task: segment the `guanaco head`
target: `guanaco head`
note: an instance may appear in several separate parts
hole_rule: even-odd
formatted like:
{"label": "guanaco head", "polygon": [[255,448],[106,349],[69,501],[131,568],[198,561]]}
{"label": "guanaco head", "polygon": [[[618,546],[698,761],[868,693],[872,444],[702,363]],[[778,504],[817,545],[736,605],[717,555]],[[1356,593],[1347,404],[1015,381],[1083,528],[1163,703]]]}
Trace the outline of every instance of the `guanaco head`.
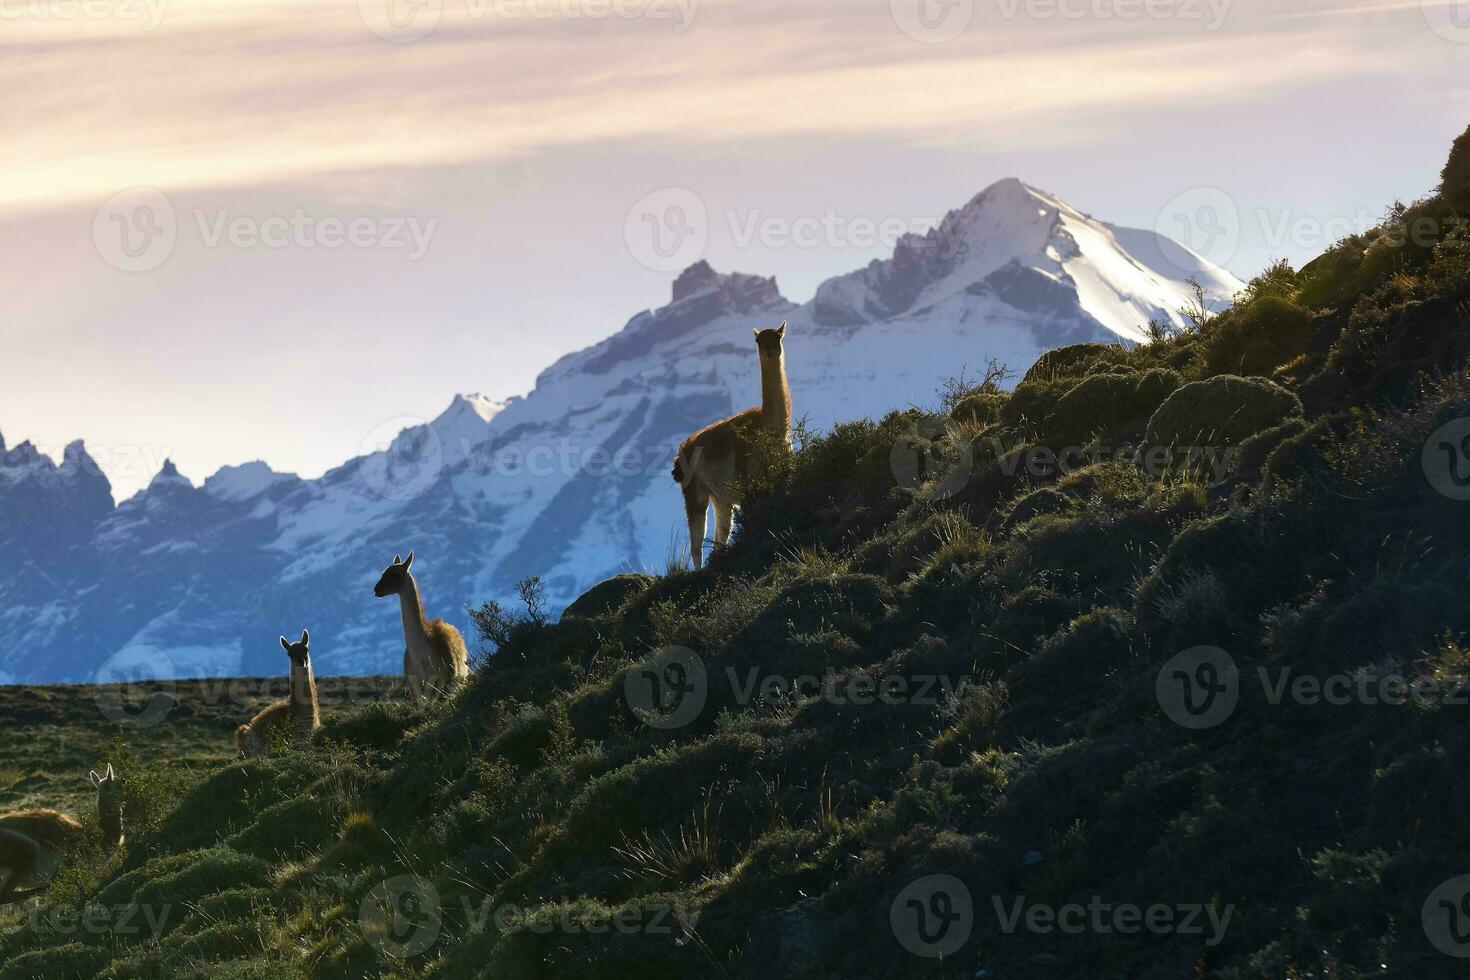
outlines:
{"label": "guanaco head", "polygon": [[406,560],[396,554],[393,561],[384,571],[374,590],[374,595],[379,598],[401,593],[405,587],[409,577],[409,571],[414,558],[414,553],[411,549]]}
{"label": "guanaco head", "polygon": [[108,764],[105,774],[100,776],[96,771],[90,772],[90,779],[97,793],[99,811],[104,813],[109,812],[115,812],[121,808],[121,790],[118,784],[112,765]]}
{"label": "guanaco head", "polygon": [[301,668],[309,667],[310,663],[309,650],[309,632],[303,628],[300,640],[293,643],[282,636],[278,640],[289,656],[294,667]]}
{"label": "guanaco head", "polygon": [[754,333],[759,354],[761,358],[780,358],[782,354],[782,343],[787,324],[784,320],[777,328],[754,329]]}

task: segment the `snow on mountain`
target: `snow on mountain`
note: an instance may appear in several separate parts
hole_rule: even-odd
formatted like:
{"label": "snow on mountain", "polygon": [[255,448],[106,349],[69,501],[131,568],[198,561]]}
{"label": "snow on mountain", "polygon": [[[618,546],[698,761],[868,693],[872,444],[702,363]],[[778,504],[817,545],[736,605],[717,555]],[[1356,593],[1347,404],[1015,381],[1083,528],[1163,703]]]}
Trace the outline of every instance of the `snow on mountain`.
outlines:
{"label": "snow on mountain", "polygon": [[292,474],[276,473],[263,461],[253,461],[241,465],[224,467],[205,480],[202,488],[205,493],[221,500],[238,502],[258,497],[274,486],[299,479]]}
{"label": "snow on mountain", "polygon": [[640,313],[603,342],[561,358],[540,374],[532,393],[503,402],[461,394],[433,421],[403,420],[360,456],[312,481],[274,472],[260,462],[225,468],[194,488],[169,462],[145,491],[113,508],[108,485],[79,443],[59,468],[26,444],[0,453],[0,559],[39,572],[0,583],[0,669],[22,680],[88,680],[109,657],[153,664],[159,673],[277,674],[285,669],[274,637],[309,626],[321,674],[397,671],[403,644],[396,605],[372,597],[372,584],[391,556],[413,548],[427,611],[468,629],[466,605],[510,597],[517,580],[539,574],[558,608],[604,576],[631,569],[659,570],[685,543],[680,495],[669,474],[674,448],[694,428],[760,400],[751,329],[788,320],[787,357],[795,414],[815,428],[912,404],[931,405],[942,381],[991,357],[1020,370],[1049,347],[1090,340],[1138,342],[1150,317],[1178,321],[1192,275],[1222,302],[1242,286],[1233,276],[1152,232],[1110,226],[1014,179],[985,190],[926,234],[905,236],[889,258],[825,283],[801,306],[782,297],[773,279],[693,265],[676,279],[668,305]]}

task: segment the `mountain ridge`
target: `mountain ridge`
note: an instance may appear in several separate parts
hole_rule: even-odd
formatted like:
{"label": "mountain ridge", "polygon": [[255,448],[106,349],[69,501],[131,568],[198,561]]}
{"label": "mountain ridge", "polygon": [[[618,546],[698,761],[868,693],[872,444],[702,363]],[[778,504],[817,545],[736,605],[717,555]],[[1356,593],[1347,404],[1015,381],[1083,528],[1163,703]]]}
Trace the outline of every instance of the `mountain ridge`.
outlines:
{"label": "mountain ridge", "polygon": [[[688,432],[759,399],[750,329],[789,319],[788,358],[796,415],[815,429],[928,400],[945,379],[989,359],[1027,365],[1047,348],[1085,341],[1137,343],[1149,318],[1174,320],[1190,293],[1187,268],[1163,274],[1172,247],[1215,296],[1232,295],[1240,282],[1152,232],[1114,228],[1016,179],[999,181],[947,214],[928,234],[904,236],[889,257],[824,282],[806,304],[783,297],[774,277],[719,271],[702,259],[674,278],[666,305],[637,313],[604,340],[560,357],[539,374],[532,392],[502,401],[460,394],[432,421],[407,423],[315,480],[277,473],[264,463],[222,468],[195,487],[169,461],[141,493],[112,505],[109,485],[79,442],[62,488],[1,482],[6,498],[69,501],[56,525],[12,530],[0,515],[0,543],[47,574],[49,591],[0,585],[0,668],[33,681],[86,680],[123,651],[141,651],[165,672],[270,673],[276,652],[253,638],[307,625],[323,640],[320,668],[337,674],[391,671],[402,650],[394,617],[370,600],[371,579],[393,554],[416,548],[429,612],[468,626],[465,606],[511,597],[517,580],[539,575],[554,610],[603,577],[623,571],[659,570],[684,545],[680,505],[668,475],[674,449]],[[4,650],[46,650],[45,669]],[[1121,247],[1119,233],[1137,249],[1159,254],[1140,258]],[[68,543],[64,553],[43,555],[49,541]]]}

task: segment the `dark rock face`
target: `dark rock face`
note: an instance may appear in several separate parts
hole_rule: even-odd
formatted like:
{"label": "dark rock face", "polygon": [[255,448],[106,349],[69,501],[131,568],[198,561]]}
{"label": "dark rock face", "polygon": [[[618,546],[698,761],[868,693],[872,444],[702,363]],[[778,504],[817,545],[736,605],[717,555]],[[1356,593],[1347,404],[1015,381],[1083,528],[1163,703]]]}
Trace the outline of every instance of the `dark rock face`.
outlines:
{"label": "dark rock face", "polygon": [[739,980],[823,980],[827,975],[823,968],[828,931],[817,915],[818,899],[805,899],[785,909],[760,915],[752,926],[739,973]]}

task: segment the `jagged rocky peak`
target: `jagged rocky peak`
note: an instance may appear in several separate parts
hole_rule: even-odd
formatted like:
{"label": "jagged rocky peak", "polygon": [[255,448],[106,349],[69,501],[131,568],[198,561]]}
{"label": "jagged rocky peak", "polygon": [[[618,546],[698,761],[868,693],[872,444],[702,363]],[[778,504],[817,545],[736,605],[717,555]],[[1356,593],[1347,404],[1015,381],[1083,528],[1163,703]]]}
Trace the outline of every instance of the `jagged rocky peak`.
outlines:
{"label": "jagged rocky peak", "polygon": [[166,458],[159,472],[150,483],[147,489],[149,492],[166,487],[192,488],[192,483],[178,471],[177,467],[171,459]]}
{"label": "jagged rocky peak", "polygon": [[48,457],[41,454],[36,446],[27,439],[11,449],[0,452],[0,465],[9,468],[29,468],[38,467],[50,470],[55,468],[54,462]]}
{"label": "jagged rocky peak", "polygon": [[763,277],[736,272],[727,274],[718,273],[706,260],[701,260],[683,271],[674,282],[672,290],[672,303],[676,304],[703,293],[715,292],[732,308],[745,312],[784,301],[774,277]]}

